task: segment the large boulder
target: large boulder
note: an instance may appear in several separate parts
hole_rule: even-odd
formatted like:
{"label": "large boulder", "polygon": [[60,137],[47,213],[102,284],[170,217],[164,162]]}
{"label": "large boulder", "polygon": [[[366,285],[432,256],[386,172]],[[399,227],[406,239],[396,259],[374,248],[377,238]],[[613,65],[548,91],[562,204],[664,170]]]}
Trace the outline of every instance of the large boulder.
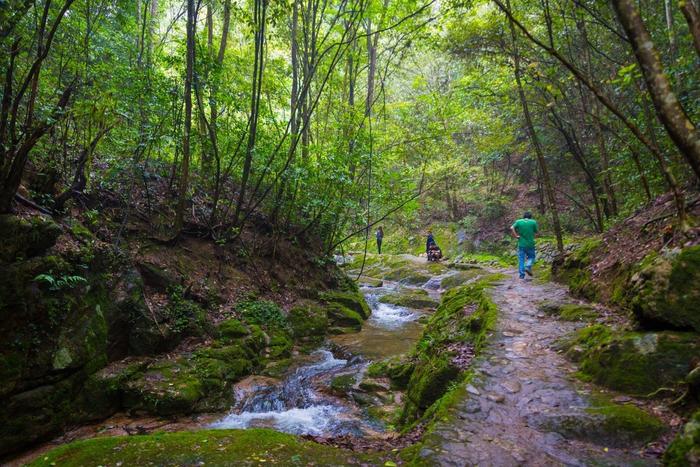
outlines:
{"label": "large boulder", "polygon": [[700,351],[700,340],[696,333],[667,331],[659,332],[611,332],[603,326],[598,325],[578,331],[577,336],[564,345],[567,355],[580,363],[581,374],[601,385],[617,390],[640,395],[650,394],[660,388],[683,383]]}
{"label": "large boulder", "polygon": [[321,294],[321,300],[330,305],[335,304],[341,305],[351,310],[360,315],[363,319],[367,319],[371,314],[371,310],[364,297],[361,293],[357,292],[339,291],[331,291]]}
{"label": "large boulder", "polygon": [[676,329],[700,331],[700,261],[700,245],[678,250],[674,250],[649,256],[641,264],[638,271],[632,275],[629,285],[630,306],[640,323],[646,327],[660,329]]}

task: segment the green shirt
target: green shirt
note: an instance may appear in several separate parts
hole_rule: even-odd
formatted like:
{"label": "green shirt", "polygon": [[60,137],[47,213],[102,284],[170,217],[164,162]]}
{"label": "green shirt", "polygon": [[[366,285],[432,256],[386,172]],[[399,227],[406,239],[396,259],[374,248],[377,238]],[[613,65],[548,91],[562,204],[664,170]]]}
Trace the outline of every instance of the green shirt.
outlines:
{"label": "green shirt", "polygon": [[531,248],[535,248],[535,235],[538,230],[537,222],[533,219],[522,218],[517,220],[512,226],[519,235],[518,243],[518,247]]}

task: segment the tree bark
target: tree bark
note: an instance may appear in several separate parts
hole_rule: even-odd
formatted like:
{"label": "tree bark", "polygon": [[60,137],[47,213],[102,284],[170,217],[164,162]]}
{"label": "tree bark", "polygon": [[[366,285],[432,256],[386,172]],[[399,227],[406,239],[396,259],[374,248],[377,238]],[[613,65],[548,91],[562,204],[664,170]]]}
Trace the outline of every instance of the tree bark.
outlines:
{"label": "tree bark", "polygon": [[688,24],[689,28],[697,55],[700,57],[700,15],[697,9],[691,0],[679,0],[679,6]]}
{"label": "tree bark", "polygon": [[691,167],[696,176],[700,181],[700,133],[696,127],[687,115],[671,88],[670,83],[664,72],[661,60],[648,31],[643,22],[634,0],[613,0],[613,4],[619,20],[632,43],[633,49],[641,68],[658,117],[676,146]]}
{"label": "tree bark", "polygon": [[562,233],[556,201],[549,173],[544,156],[542,148],[533,124],[521,79],[521,73],[520,58],[517,43],[517,37],[513,21],[509,19],[509,24],[511,32],[513,52],[513,70],[519,97],[522,108],[527,130],[538,161],[547,202],[549,205],[559,253],[564,253]]}
{"label": "tree bark", "polygon": [[189,173],[191,152],[190,139],[192,124],[192,84],[194,71],[195,53],[195,38],[196,16],[195,0],[187,0],[186,53],[186,72],[184,86],[184,93],[185,107],[183,141],[181,173],[179,184],[179,190],[178,203],[176,211],[175,230],[178,235],[182,229],[184,221],[184,214],[187,194],[189,186]]}

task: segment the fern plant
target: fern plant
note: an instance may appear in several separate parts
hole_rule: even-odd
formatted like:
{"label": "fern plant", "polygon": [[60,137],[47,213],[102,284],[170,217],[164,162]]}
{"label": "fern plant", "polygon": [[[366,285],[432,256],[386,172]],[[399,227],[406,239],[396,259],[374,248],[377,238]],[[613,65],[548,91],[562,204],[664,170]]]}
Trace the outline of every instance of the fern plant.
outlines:
{"label": "fern plant", "polygon": [[88,282],[84,277],[76,275],[64,275],[57,277],[54,276],[50,273],[46,274],[38,274],[33,280],[37,282],[47,284],[50,291],[59,291],[65,289],[71,289]]}

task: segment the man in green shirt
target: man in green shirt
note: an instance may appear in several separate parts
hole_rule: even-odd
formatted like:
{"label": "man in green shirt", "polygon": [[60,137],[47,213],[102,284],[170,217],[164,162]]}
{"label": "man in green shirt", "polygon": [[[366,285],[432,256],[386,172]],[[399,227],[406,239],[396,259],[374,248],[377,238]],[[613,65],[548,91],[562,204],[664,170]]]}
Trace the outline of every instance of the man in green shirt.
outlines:
{"label": "man in green shirt", "polygon": [[532,277],[532,266],[535,260],[536,255],[535,250],[535,237],[538,230],[537,222],[533,219],[531,212],[526,211],[521,219],[516,220],[511,227],[511,231],[513,236],[518,239],[519,278],[524,279],[526,273]]}

